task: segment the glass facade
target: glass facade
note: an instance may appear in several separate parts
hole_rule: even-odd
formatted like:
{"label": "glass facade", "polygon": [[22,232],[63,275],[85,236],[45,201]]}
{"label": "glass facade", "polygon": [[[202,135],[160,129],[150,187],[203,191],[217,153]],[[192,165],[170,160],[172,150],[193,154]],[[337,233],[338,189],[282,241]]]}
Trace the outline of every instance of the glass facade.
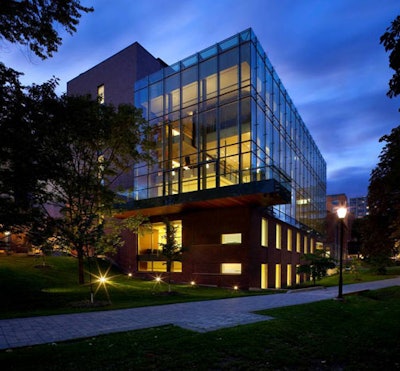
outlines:
{"label": "glass facade", "polygon": [[291,203],[269,207],[269,212],[275,217],[298,227],[304,226],[321,232],[325,213],[326,181],[326,163],[252,30],[248,29],[230,38],[136,82],[135,87],[135,106],[142,109],[144,117],[154,129],[156,143],[155,162],[150,164],[139,164],[134,168],[133,194],[134,200],[140,200],[236,185],[274,178],[291,191]]}

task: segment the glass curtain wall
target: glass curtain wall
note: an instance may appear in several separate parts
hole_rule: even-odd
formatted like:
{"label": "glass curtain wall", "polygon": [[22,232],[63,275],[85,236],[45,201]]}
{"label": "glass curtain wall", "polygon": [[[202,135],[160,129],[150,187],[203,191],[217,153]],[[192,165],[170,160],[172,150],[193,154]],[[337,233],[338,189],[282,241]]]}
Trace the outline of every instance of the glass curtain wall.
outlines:
{"label": "glass curtain wall", "polygon": [[156,144],[155,163],[136,165],[133,182],[134,196],[137,200],[221,187],[273,178],[291,190],[292,200],[290,204],[275,206],[273,212],[275,216],[298,227],[302,225],[319,230],[324,216],[326,187],[326,164],[312,138],[252,30],[248,29],[232,37],[145,78],[135,84],[135,105],[143,110],[143,114],[154,129]]}

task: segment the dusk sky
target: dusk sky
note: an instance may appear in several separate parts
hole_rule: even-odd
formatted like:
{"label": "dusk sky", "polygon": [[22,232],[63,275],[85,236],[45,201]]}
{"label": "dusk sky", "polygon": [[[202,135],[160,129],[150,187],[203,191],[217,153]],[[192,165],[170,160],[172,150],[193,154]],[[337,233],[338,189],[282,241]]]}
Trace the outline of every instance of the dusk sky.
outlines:
{"label": "dusk sky", "polygon": [[399,115],[400,99],[389,99],[386,95],[389,80],[393,73],[389,68],[388,55],[379,41],[380,36],[400,12],[400,0],[133,0],[88,0],[81,3],[96,8],[93,13],[83,15],[76,34],[72,36],[62,32],[63,44],[53,58],[43,61],[36,57],[24,47],[7,44],[0,40],[0,61],[26,75],[21,79],[25,84],[41,83],[56,75],[60,80],[59,93],[66,92],[66,82],[124,48],[137,41],[152,54],[170,65],[251,26],[255,33],[318,146],[327,163],[328,194],[345,193],[348,197],[365,196],[371,171],[376,165],[382,146],[378,139],[400,124]]}

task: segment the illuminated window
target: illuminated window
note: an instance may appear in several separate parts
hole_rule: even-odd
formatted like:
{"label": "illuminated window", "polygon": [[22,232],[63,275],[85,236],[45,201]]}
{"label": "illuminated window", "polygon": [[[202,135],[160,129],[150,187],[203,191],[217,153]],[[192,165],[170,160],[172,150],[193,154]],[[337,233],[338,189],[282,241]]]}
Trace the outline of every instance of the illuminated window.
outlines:
{"label": "illuminated window", "polygon": [[289,229],[287,231],[287,249],[288,251],[292,251],[292,231],[293,230]]}
{"label": "illuminated window", "polygon": [[276,224],[276,247],[277,249],[281,249],[281,226],[280,224]]}
{"label": "illuminated window", "polygon": [[268,264],[261,264],[261,289],[267,289],[268,287]]}
{"label": "illuminated window", "polygon": [[[139,261],[138,268],[139,271],[144,272],[166,272],[166,265],[167,267],[166,261]],[[182,272],[182,262],[174,261],[171,266],[171,272]]]}
{"label": "illuminated window", "polygon": [[98,100],[100,104],[104,104],[105,102],[105,91],[104,84],[98,86],[97,90],[97,94]]}
{"label": "illuminated window", "polygon": [[261,246],[266,247],[268,246],[268,220],[264,218],[262,218],[261,229]]}
{"label": "illuminated window", "polygon": [[[300,284],[301,280],[300,274],[299,273],[296,273],[296,280],[296,284]],[[296,272],[297,272],[297,270],[300,265],[298,263],[296,266]]]}
{"label": "illuminated window", "polygon": [[[141,271],[162,272],[166,272],[166,262],[162,256],[162,243],[165,243],[166,232],[164,223],[153,223],[153,224],[140,227],[138,235],[138,255],[142,257],[138,264],[138,270]],[[171,223],[176,229],[175,237],[177,245],[181,247],[182,241],[182,222],[179,220],[171,221]],[[182,272],[182,263],[179,261],[172,261],[171,272]]]}
{"label": "illuminated window", "polygon": [[221,237],[221,243],[224,244],[241,244],[242,242],[242,237],[241,233],[232,233],[230,234],[222,234]]}
{"label": "illuminated window", "polygon": [[314,253],[315,250],[314,245],[314,239],[310,239],[310,252],[313,253]]}
{"label": "illuminated window", "polygon": [[307,254],[308,252],[308,241],[307,236],[304,236],[304,254]]}
{"label": "illuminated window", "polygon": [[275,288],[277,288],[277,289],[281,288],[281,264],[276,264],[275,267]]}
{"label": "illuminated window", "polygon": [[239,274],[243,273],[240,271],[242,270],[241,263],[222,263],[221,266],[221,273],[224,274]]}
{"label": "illuminated window", "polygon": [[287,286],[291,286],[292,284],[292,266],[293,265],[289,264],[287,266]]}
{"label": "illuminated window", "polygon": [[296,237],[296,252],[300,253],[301,251],[301,245],[300,241],[301,241],[300,237],[300,233],[297,232]]}

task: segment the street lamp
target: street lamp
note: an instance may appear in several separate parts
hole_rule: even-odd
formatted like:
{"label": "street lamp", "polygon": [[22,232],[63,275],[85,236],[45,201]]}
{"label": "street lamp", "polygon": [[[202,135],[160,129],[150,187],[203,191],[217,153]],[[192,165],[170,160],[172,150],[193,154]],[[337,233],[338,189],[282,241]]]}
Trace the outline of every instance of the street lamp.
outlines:
{"label": "street lamp", "polygon": [[339,269],[339,280],[338,295],[337,299],[342,300],[343,298],[343,251],[344,229],[344,219],[346,216],[347,212],[347,208],[345,207],[341,207],[337,209],[337,215],[340,221],[340,234],[339,238],[340,238],[340,248]]}

